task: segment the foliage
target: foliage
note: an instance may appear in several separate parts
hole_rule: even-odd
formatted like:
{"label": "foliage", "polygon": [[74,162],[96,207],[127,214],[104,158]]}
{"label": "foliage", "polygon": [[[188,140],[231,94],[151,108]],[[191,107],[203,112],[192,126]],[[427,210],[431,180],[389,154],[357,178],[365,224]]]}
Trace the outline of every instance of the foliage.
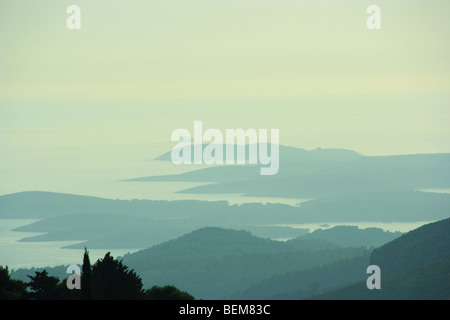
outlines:
{"label": "foliage", "polygon": [[11,279],[7,265],[6,267],[0,266],[0,300],[16,300],[23,299],[27,298],[28,294],[26,289],[26,285],[23,281]]}
{"label": "foliage", "polygon": [[[162,287],[154,286],[150,289],[144,290],[140,276],[123,264],[122,260],[114,259],[109,252],[105,255],[103,259],[98,259],[95,264],[91,266],[88,252],[85,248],[81,279],[81,290],[69,290],[67,287],[67,278],[60,281],[58,277],[53,276],[49,276],[47,270],[36,271],[34,276],[28,275],[29,283],[19,280],[11,279],[9,272],[8,267],[4,268],[0,265],[0,300],[9,300],[13,299],[20,300],[81,300],[140,300],[144,299],[155,300],[194,300],[193,296],[170,285]],[[28,293],[27,287],[30,289]]]}
{"label": "foliage", "polygon": [[59,279],[52,276],[48,276],[47,270],[40,272],[36,271],[34,276],[27,276],[30,278],[30,282],[26,285],[31,289],[31,298],[37,300],[56,300],[59,296],[58,287]]}
{"label": "foliage", "polygon": [[152,288],[145,291],[145,299],[148,300],[196,300],[193,296],[186,292],[182,291],[171,285],[166,286],[162,287],[157,286],[153,286]]}
{"label": "foliage", "polygon": [[90,262],[89,253],[85,247],[85,252],[83,257],[83,261],[81,279],[82,296],[84,300],[90,300],[92,297],[92,268]]}
{"label": "foliage", "polygon": [[144,292],[141,278],[133,270],[129,270],[122,262],[113,258],[109,251],[102,260],[100,258],[92,268],[92,299],[111,300],[136,299],[141,299]]}

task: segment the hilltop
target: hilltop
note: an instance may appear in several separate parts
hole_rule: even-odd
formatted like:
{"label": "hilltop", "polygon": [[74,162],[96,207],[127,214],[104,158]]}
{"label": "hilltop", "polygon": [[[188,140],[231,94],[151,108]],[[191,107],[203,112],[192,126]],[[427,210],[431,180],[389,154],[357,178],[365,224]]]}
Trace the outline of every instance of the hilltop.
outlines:
{"label": "hilltop", "polygon": [[342,248],[333,243],[319,239],[299,241],[294,243],[274,241],[253,236],[248,232],[215,228],[203,228],[162,244],[134,253],[128,254],[123,257],[123,262],[137,271],[142,277],[144,284],[150,282],[159,285],[163,283],[169,283],[183,290],[190,292],[196,297],[206,299],[220,299],[237,291],[242,290],[254,283],[278,274],[311,267],[354,256],[365,252],[367,248]]}

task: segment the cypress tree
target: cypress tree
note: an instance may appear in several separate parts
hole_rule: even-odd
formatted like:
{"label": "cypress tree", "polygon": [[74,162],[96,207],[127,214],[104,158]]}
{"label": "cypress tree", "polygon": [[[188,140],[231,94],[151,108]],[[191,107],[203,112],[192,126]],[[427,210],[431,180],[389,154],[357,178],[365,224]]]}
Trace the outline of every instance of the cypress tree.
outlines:
{"label": "cypress tree", "polygon": [[90,262],[89,253],[86,247],[85,248],[85,252],[84,252],[82,269],[81,282],[82,299],[87,300],[91,300],[92,298],[92,270]]}

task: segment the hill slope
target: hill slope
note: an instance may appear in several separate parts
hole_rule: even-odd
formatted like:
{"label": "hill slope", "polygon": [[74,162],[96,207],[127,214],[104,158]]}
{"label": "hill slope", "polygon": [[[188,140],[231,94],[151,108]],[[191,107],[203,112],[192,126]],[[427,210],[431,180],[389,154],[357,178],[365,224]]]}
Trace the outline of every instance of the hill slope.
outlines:
{"label": "hill slope", "polygon": [[450,258],[446,259],[442,259],[437,262],[409,269],[406,271],[386,276],[381,275],[381,290],[368,290],[364,281],[347,287],[316,296],[312,299],[327,300],[450,300]]}
{"label": "hill slope", "polygon": [[369,263],[380,266],[381,272],[381,290],[368,290],[364,281],[359,283],[314,297],[316,299],[436,299],[450,299],[450,218],[436,222],[428,224],[409,232],[373,251]]}
{"label": "hill slope", "polygon": [[371,256],[370,263],[372,264],[379,265],[384,274],[388,275],[404,271],[410,268],[429,264],[442,259],[450,255],[450,218],[425,225],[405,234],[393,241],[388,243],[381,247],[374,250]]}
{"label": "hill slope", "polygon": [[365,248],[341,248],[332,243],[321,240],[307,240],[294,243],[280,242],[256,237],[245,231],[228,230],[217,228],[204,228],[167,242],[141,251],[123,256],[124,263],[132,268],[142,276],[144,284],[172,284],[181,289],[186,290],[198,298],[209,299],[218,299],[244,289],[252,284],[279,274],[301,269],[309,268],[364,253]]}
{"label": "hill slope", "polygon": [[[371,249],[367,251],[368,252],[358,256],[335,262],[322,266],[304,270],[298,270],[281,275],[277,275],[271,278],[255,284],[243,291],[232,295],[231,299],[281,299],[285,300],[296,299],[303,299],[311,296],[366,279],[367,276],[365,271],[369,263]],[[303,235],[286,242],[292,244],[300,242],[319,240],[332,242],[344,247],[353,247],[364,246],[373,248],[380,246],[398,237],[403,233],[397,232],[388,232],[378,228],[372,228],[360,229],[354,226],[338,226],[328,229],[319,229],[309,234]]]}
{"label": "hill slope", "polygon": [[361,281],[365,278],[365,268],[367,267],[370,255],[370,250],[357,256],[337,261],[324,265],[306,269],[293,271],[280,275],[276,275],[270,278],[254,284],[242,291],[231,295],[230,299],[258,300],[262,299],[275,300],[295,300],[304,299],[316,295],[321,292],[325,292],[347,285]]}

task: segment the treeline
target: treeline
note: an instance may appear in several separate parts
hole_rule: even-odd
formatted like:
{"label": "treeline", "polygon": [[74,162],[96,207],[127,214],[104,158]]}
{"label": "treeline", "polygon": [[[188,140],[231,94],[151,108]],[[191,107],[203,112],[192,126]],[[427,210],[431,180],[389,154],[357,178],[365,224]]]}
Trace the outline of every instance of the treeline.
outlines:
{"label": "treeline", "polygon": [[[89,252],[85,249],[78,290],[76,285],[77,279],[70,277],[66,278],[61,281],[58,277],[50,276],[46,270],[40,271],[35,271],[35,275],[28,275],[29,282],[11,279],[8,268],[0,266],[0,300],[194,300],[195,298],[189,293],[182,291],[171,285],[161,286],[154,286],[149,289],[144,289],[141,277],[132,269],[130,269],[120,260],[114,259],[109,252],[105,255],[103,259],[98,259],[94,265],[90,265]],[[68,284],[75,289],[69,289]]]}

